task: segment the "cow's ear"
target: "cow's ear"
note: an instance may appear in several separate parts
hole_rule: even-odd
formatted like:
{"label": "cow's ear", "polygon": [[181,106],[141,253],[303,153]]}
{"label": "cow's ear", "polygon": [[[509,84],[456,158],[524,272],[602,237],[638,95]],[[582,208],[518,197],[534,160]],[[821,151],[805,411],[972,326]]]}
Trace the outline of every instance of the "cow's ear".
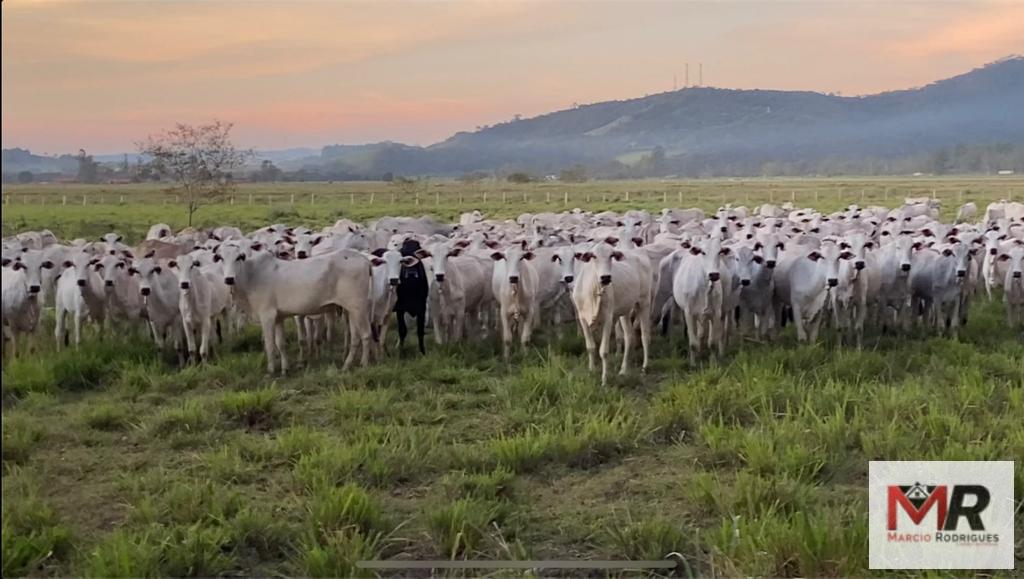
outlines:
{"label": "cow's ear", "polygon": [[622,261],[624,258],[624,254],[620,251],[612,251],[611,256],[614,260],[618,261]]}
{"label": "cow's ear", "polygon": [[719,254],[723,256],[728,255],[731,253],[731,249],[728,247],[722,247],[719,252]]}
{"label": "cow's ear", "polygon": [[764,262],[764,258],[759,255],[754,255],[752,258],[753,261],[758,264],[762,264]]}
{"label": "cow's ear", "polygon": [[258,242],[257,243],[253,243],[250,247],[251,250],[255,251],[259,251],[263,248],[263,244]]}
{"label": "cow's ear", "polygon": [[561,259],[559,255],[556,254],[552,255],[551,260],[554,263],[561,263]]}
{"label": "cow's ear", "polygon": [[523,253],[521,257],[521,259],[530,260],[534,259],[535,255],[533,251],[528,251],[524,253]]}
{"label": "cow's ear", "polygon": [[89,265],[95,265],[99,263],[100,259],[98,258],[94,258],[89,260]]}
{"label": "cow's ear", "polygon": [[41,267],[45,269],[50,269],[54,268],[54,263],[51,261],[47,260],[43,262],[42,261]]}
{"label": "cow's ear", "polygon": [[913,250],[917,251],[921,250],[924,246],[921,242],[914,242],[912,246]]}
{"label": "cow's ear", "polygon": [[491,259],[495,261],[499,261],[505,258],[504,254],[501,252],[496,252],[498,251],[494,252],[490,255]]}
{"label": "cow's ear", "polygon": [[842,249],[849,249],[850,247],[850,245],[849,244],[845,242],[841,242],[838,246]]}
{"label": "cow's ear", "polygon": [[219,242],[220,241],[221,241],[220,237],[219,237],[216,235],[211,233],[209,236],[211,240],[212,239]]}
{"label": "cow's ear", "polygon": [[152,271],[153,273],[158,275],[162,273],[162,268],[159,266],[157,266],[152,269]]}
{"label": "cow's ear", "polygon": [[355,233],[356,231],[350,224],[348,227],[349,232],[351,233]]}
{"label": "cow's ear", "polygon": [[222,259],[220,255],[218,254],[214,254],[213,259],[214,262],[220,262]]}
{"label": "cow's ear", "polygon": [[155,250],[151,250],[144,255],[144,258],[150,258],[154,257],[155,254]]}
{"label": "cow's ear", "polygon": [[760,242],[755,242],[753,248],[755,251],[760,250],[763,248],[763,244]]}
{"label": "cow's ear", "polygon": [[616,246],[618,244],[619,240],[618,238],[614,237],[607,237],[604,242],[612,246]]}
{"label": "cow's ear", "polygon": [[873,249],[874,245],[873,242],[867,242],[862,246],[866,249]]}
{"label": "cow's ear", "polygon": [[691,244],[689,240],[684,240],[680,242],[680,246],[685,249],[689,249],[691,246]]}
{"label": "cow's ear", "polygon": [[841,253],[839,257],[844,260],[848,260],[852,258],[853,254],[849,251],[845,251]]}
{"label": "cow's ear", "polygon": [[371,254],[377,257],[382,257],[387,250],[384,248],[379,248],[372,251]]}
{"label": "cow's ear", "polygon": [[1011,255],[1004,253],[1002,255],[1001,253],[997,259],[1000,261],[1007,261],[1011,259]]}
{"label": "cow's ear", "polygon": [[625,225],[623,221],[620,220],[616,222],[617,227],[618,226],[621,227]]}
{"label": "cow's ear", "polygon": [[274,243],[275,245],[279,245],[286,242],[294,245],[294,241],[289,239],[290,238],[278,238]]}
{"label": "cow's ear", "polygon": [[120,261],[116,263],[115,266],[117,269],[122,269],[125,267],[125,263],[122,261]]}
{"label": "cow's ear", "polygon": [[427,250],[421,248],[415,251],[414,254],[418,259],[424,259],[428,257],[432,257],[432,254]]}
{"label": "cow's ear", "polygon": [[27,269],[25,265],[20,261],[15,261],[12,267],[12,269],[16,271],[24,269]]}
{"label": "cow's ear", "polygon": [[121,242],[123,240],[123,236],[122,235],[118,235],[115,241],[117,242]]}
{"label": "cow's ear", "polygon": [[462,247],[458,246],[457,246],[453,248],[447,253],[448,257],[458,257],[462,252]]}
{"label": "cow's ear", "polygon": [[807,256],[809,260],[816,261],[822,259],[822,257],[820,253],[816,251],[815,251],[813,252],[812,252]]}
{"label": "cow's ear", "polygon": [[311,245],[314,246],[318,244],[322,241],[323,241],[323,237],[322,235],[318,235],[311,240]]}
{"label": "cow's ear", "polygon": [[642,247],[644,245],[644,241],[642,238],[638,237],[633,237],[635,238],[632,238],[633,243],[638,247]]}
{"label": "cow's ear", "polygon": [[172,260],[167,263],[167,264],[170,268],[174,269],[178,267],[177,261],[176,260]]}
{"label": "cow's ear", "polygon": [[0,262],[0,266],[5,267],[6,267],[10,264],[12,260],[8,258],[4,257],[6,258],[2,258],[2,262]]}
{"label": "cow's ear", "polygon": [[589,252],[584,252],[578,256],[580,260],[584,262],[588,262],[594,257],[593,253]]}
{"label": "cow's ear", "polygon": [[139,272],[136,268],[132,267],[129,267],[128,272],[128,274],[133,276],[139,274]]}
{"label": "cow's ear", "polygon": [[977,255],[978,249],[979,248],[973,248],[968,250],[969,254],[973,256],[976,255]]}
{"label": "cow's ear", "polygon": [[123,250],[122,253],[123,256],[128,258],[130,259],[134,259],[134,257],[133,253],[127,250]]}
{"label": "cow's ear", "polygon": [[401,262],[404,267],[412,267],[421,262],[418,258],[411,256],[407,256],[402,258]]}
{"label": "cow's ear", "polygon": [[946,257],[950,257],[953,256],[953,252],[951,249],[947,248],[942,251],[942,255]]}
{"label": "cow's ear", "polygon": [[386,262],[382,259],[378,257],[372,257],[370,260],[373,267],[377,267],[385,264]]}
{"label": "cow's ear", "polygon": [[460,248],[464,248],[470,245],[470,241],[469,240],[461,239],[463,240],[458,240],[454,242],[454,246]]}
{"label": "cow's ear", "polygon": [[1006,240],[1008,236],[1006,235],[1008,234],[1004,234],[1000,236],[997,239],[1001,241]]}
{"label": "cow's ear", "polygon": [[65,260],[62,265],[63,265],[64,268],[69,268],[73,266],[73,264],[71,261]]}
{"label": "cow's ear", "polygon": [[245,254],[239,254],[236,258],[236,262],[243,262],[247,259],[246,258]]}
{"label": "cow's ear", "polygon": [[695,246],[690,246],[689,250],[692,255],[699,255],[703,253],[703,252],[700,248]]}

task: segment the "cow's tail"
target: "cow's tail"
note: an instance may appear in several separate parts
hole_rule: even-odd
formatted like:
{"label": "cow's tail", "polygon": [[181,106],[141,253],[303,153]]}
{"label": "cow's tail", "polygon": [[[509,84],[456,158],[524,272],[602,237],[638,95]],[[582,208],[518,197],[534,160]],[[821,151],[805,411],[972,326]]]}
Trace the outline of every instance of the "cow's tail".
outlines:
{"label": "cow's tail", "polygon": [[375,310],[377,297],[374,293],[374,284],[373,267],[372,263],[368,263],[368,270],[369,274],[368,279],[368,290],[367,294],[370,299],[369,318],[371,334],[374,343],[379,343],[379,337],[380,329],[376,322],[376,315]]}

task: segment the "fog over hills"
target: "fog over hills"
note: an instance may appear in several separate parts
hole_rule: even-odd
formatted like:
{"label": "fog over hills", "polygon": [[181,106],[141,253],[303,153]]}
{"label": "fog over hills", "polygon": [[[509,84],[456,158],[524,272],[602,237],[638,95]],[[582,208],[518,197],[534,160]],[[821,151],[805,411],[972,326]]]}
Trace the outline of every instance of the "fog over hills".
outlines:
{"label": "fog over hills", "polygon": [[[292,149],[261,154],[287,170],[301,170],[311,178],[376,178],[388,174],[415,175],[461,175],[466,173],[524,171],[540,175],[558,172],[575,164],[582,164],[594,176],[732,175],[772,173],[807,174],[835,171],[898,172],[905,168],[897,160],[907,159],[906,168],[928,163],[931,156],[981,147],[986,151],[969,167],[981,171],[1018,167],[1024,140],[1024,57],[1016,56],[919,88],[855,97],[803,91],[745,90],[693,87],[628,100],[600,102],[456,134],[442,142],[423,147],[388,142],[365,145],[337,145],[325,147],[317,155],[313,149]],[[38,160],[4,151],[4,173]]]}

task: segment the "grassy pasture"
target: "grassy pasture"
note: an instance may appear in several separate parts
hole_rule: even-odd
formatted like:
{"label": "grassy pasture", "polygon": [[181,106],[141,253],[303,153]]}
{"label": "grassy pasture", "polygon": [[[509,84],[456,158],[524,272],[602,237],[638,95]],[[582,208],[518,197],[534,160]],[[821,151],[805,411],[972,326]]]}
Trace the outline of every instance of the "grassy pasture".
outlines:
{"label": "grassy pasture", "polygon": [[[213,363],[184,368],[158,356],[141,334],[87,339],[81,351],[55,353],[48,319],[31,355],[3,365],[3,574],[118,576],[256,574],[346,576],[358,573],[353,562],[365,558],[493,558],[497,559],[656,558],[679,551],[693,576],[871,576],[867,566],[866,481],[868,459],[1016,459],[1017,565],[1024,559],[1024,341],[1006,327],[1001,303],[976,303],[959,342],[916,334],[908,338],[870,335],[862,352],[838,346],[828,334],[820,346],[799,346],[789,331],[778,344],[736,343],[723,363],[687,366],[683,336],[655,340],[650,374],[615,379],[607,388],[586,371],[581,338],[545,327],[531,348],[505,367],[495,338],[454,346],[429,345],[428,357],[391,355],[385,363],[342,374],[337,351],[281,378],[264,375],[258,329],[229,337]],[[155,220],[178,225],[155,191],[135,191],[139,198],[123,205],[41,207],[12,200],[3,210],[4,230],[50,226],[59,235],[92,235],[115,229],[139,238]],[[212,205],[199,214],[202,223],[237,223],[249,228],[272,221],[325,223],[335,218],[414,213],[415,203],[346,206],[345,198],[271,218],[291,206]],[[636,202],[634,184],[596,183],[571,188],[580,195],[631,189],[631,201],[592,202],[590,207],[663,206],[660,199]],[[493,206],[502,216],[561,206],[545,201],[546,183],[516,188],[541,201]],[[445,218],[474,207],[456,200],[462,185],[453,185],[437,214]],[[968,184],[977,203],[1004,196],[1002,187],[984,181]],[[38,186],[5,194],[47,194]],[[819,201],[826,210],[854,201]],[[749,185],[752,205],[764,193]],[[710,182],[709,193],[732,182]]]}

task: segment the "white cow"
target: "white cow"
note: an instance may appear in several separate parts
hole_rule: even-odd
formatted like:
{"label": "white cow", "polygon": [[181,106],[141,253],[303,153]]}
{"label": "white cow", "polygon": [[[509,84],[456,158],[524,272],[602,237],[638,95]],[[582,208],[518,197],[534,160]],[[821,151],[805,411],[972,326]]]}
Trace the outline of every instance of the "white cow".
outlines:
{"label": "white cow", "polygon": [[235,296],[240,295],[250,313],[258,319],[261,325],[268,372],[273,374],[279,357],[281,373],[287,372],[283,321],[286,317],[316,315],[340,307],[346,310],[349,319],[350,349],[342,369],[348,369],[354,360],[357,348],[362,349],[361,363],[366,366],[369,358],[371,343],[369,290],[370,292],[371,262],[357,251],[343,250],[299,260],[280,260],[258,243],[251,246],[249,255],[237,247],[221,248],[219,252],[224,263],[224,283],[235,287]]}
{"label": "white cow", "polygon": [[676,305],[682,309],[688,336],[690,365],[695,364],[697,356],[706,349],[711,350],[713,357],[716,349],[719,356],[724,355],[726,340],[725,316],[732,313],[725,311],[726,292],[731,291],[732,285],[731,271],[724,265],[722,257],[730,254],[731,249],[722,246],[720,236],[716,233],[694,244],[687,243],[685,248],[672,255],[679,260],[673,281],[673,295]]}
{"label": "white cow", "polygon": [[618,250],[613,247],[618,240],[609,239],[605,242],[597,243],[588,251],[581,253],[579,258],[578,279],[573,286],[572,297],[588,352],[588,361],[591,371],[595,370],[598,346],[593,333],[600,331],[601,384],[607,384],[608,357],[614,325],[617,321],[622,331],[624,346],[620,375],[627,374],[634,333],[633,328],[634,320],[639,324],[643,351],[642,371],[646,372],[649,360],[649,347],[651,324],[650,310],[651,306],[653,273],[649,258],[644,251]]}
{"label": "white cow", "polygon": [[[11,342],[11,356],[17,356],[17,343],[19,335],[33,333],[38,326],[40,311],[38,279],[34,281],[30,280],[29,267],[19,260],[12,260],[4,257],[2,272],[2,310],[3,332],[5,344],[4,352],[6,355],[6,341]],[[34,276],[38,278],[38,269]],[[33,286],[36,291],[30,291]]]}
{"label": "white cow", "polygon": [[1007,252],[1000,255],[999,260],[1008,264],[1004,280],[1004,300],[1006,305],[1007,321],[1010,327],[1019,327],[1024,329],[1024,246],[1016,245]]}
{"label": "white cow", "polygon": [[959,309],[972,251],[966,244],[958,242],[939,245],[919,251],[917,257],[918,262],[911,275],[911,285],[915,299],[920,300],[926,325],[933,325],[938,333],[942,334],[948,331],[952,338],[956,338],[961,319]]}
{"label": "white cow", "polygon": [[502,329],[503,357],[507,363],[510,359],[513,333],[518,330],[521,346],[525,349],[530,340],[537,311],[536,301],[538,288],[537,274],[530,261],[534,259],[534,253],[525,249],[526,241],[521,244],[509,246],[502,251],[494,251],[490,256],[495,263],[491,280],[492,290],[499,307],[499,315]]}
{"label": "white cow", "polygon": [[[200,262],[191,255],[186,254],[167,263],[168,267],[176,276],[179,283],[179,310],[189,355],[193,361],[209,360],[211,335],[216,320],[219,334],[220,319],[230,302],[230,291],[224,283],[220,267],[210,266],[203,268]],[[196,335],[198,331],[199,337],[198,353],[196,346]]]}
{"label": "white cow", "polygon": [[153,339],[160,349],[173,348],[178,355],[179,361],[183,361],[180,347],[183,329],[179,307],[180,287],[177,278],[167,265],[170,260],[160,260],[150,257],[138,262],[129,269],[129,273],[138,280],[139,293],[142,297],[146,317],[149,321]]}
{"label": "white cow", "polygon": [[63,270],[58,281],[55,297],[56,313],[56,321],[55,334],[58,351],[68,339],[66,332],[66,318],[69,313],[72,317],[75,347],[79,348],[81,340],[81,324],[88,318],[100,325],[104,324],[106,311],[105,304],[106,300],[102,280],[92,266],[99,262],[100,258],[84,251],[78,251],[68,256],[63,265]]}

